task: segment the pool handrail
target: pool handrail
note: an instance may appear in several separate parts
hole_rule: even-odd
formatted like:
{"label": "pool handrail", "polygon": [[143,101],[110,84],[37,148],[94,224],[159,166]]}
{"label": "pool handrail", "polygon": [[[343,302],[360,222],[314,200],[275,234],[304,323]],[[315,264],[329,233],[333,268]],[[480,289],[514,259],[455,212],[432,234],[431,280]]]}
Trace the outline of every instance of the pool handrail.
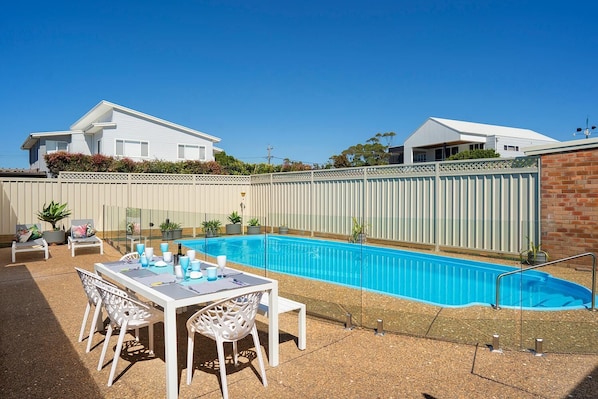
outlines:
{"label": "pool handrail", "polygon": [[589,252],[577,255],[552,261],[544,263],[538,265],[534,265],[524,269],[520,269],[503,273],[497,276],[496,281],[496,303],[492,307],[497,310],[501,309],[500,308],[499,304],[500,290],[500,280],[505,276],[523,272],[526,271],[546,266],[587,256],[591,256],[593,258],[592,265],[592,276],[591,309],[589,310],[595,311],[595,299],[596,277],[596,254]]}

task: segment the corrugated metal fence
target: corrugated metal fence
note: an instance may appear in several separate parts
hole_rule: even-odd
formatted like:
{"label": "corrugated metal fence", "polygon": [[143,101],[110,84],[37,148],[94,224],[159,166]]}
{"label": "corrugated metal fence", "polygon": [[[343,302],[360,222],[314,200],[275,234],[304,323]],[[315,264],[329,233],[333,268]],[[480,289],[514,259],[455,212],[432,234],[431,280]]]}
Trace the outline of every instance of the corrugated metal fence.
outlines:
{"label": "corrugated metal fence", "polygon": [[[315,234],[349,235],[354,216],[367,225],[369,238],[419,244],[506,253],[517,253],[529,236],[535,239],[539,233],[539,159],[535,157],[480,160],[326,170],[247,176],[182,175],[101,173],[61,173],[58,179],[6,178],[1,179],[2,190],[0,231],[2,235],[13,235],[15,224],[37,222],[36,213],[49,201],[67,202],[74,218],[93,218],[101,231],[104,206],[164,210],[226,215],[235,210],[239,211],[241,201],[246,205],[245,214],[260,218],[262,224],[272,226],[287,225],[290,229]],[[243,200],[240,192],[248,193]]]}

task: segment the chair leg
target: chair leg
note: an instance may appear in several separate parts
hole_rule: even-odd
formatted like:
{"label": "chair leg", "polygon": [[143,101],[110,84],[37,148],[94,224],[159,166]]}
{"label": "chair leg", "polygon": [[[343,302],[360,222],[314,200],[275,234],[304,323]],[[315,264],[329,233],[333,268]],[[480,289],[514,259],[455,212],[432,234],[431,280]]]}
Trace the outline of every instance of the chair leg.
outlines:
{"label": "chair leg", "polygon": [[258,332],[256,327],[254,323],[251,334],[253,338],[255,348],[256,352],[261,373],[263,385],[267,388],[267,380],[262,353],[258,335]]}
{"label": "chair leg", "polygon": [[190,332],[188,336],[188,340],[187,363],[187,385],[190,385],[192,380],[193,372],[194,338],[194,333]]}
{"label": "chair leg", "polygon": [[80,331],[78,342],[80,342],[83,340],[83,336],[85,328],[89,314],[91,306],[91,305],[88,301],[84,314]]}
{"label": "chair leg", "polygon": [[113,328],[111,324],[109,324],[106,335],[105,337],[101,355],[98,363],[97,370],[100,372],[103,366],[104,360],[107,350],[109,343],[110,338],[113,330]]}
{"label": "chair leg", "polygon": [[120,356],[121,351],[125,336],[127,331],[126,322],[121,326],[121,329],[118,340],[114,355],[113,361],[111,369],[107,386],[112,386],[112,384],[116,370],[118,360]]}
{"label": "chair leg", "polygon": [[100,302],[96,306],[94,313],[93,318],[89,332],[88,342],[87,345],[86,349],[86,353],[89,353],[91,349],[91,346],[93,339],[92,339],[96,331],[98,321],[100,318],[101,313],[101,309],[102,307]]}
{"label": "chair leg", "polygon": [[233,357],[235,366],[238,366],[238,350],[237,341],[233,341],[232,343],[233,349]]}
{"label": "chair leg", "polygon": [[220,367],[220,374],[222,389],[223,399],[228,399],[228,393],[227,384],[226,371],[225,358],[223,341],[217,338],[216,345],[217,343],[217,348]]}

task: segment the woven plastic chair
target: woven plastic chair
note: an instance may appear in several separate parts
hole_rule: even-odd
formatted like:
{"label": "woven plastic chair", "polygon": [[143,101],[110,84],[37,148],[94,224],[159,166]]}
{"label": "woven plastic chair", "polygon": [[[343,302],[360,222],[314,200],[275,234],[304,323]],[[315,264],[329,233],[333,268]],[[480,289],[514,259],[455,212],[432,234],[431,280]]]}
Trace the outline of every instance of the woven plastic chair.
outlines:
{"label": "woven plastic chair", "polygon": [[131,252],[124,255],[120,258],[120,261],[125,261],[130,262],[137,261],[139,258],[139,254],[136,252]]}
{"label": "woven plastic chair", "polygon": [[237,341],[242,339],[251,334],[253,338],[255,348],[260,368],[263,385],[267,387],[267,380],[255,319],[263,292],[258,290],[244,295],[219,301],[203,308],[190,317],[186,323],[188,332],[187,375],[187,384],[191,384],[193,369],[194,334],[199,333],[216,341],[217,346],[223,398],[228,398],[224,349],[224,342],[232,342],[233,348],[234,364],[238,365]]}
{"label": "woven plastic chair", "polygon": [[90,352],[93,334],[96,330],[97,322],[100,316],[102,306],[101,302],[101,298],[95,284],[98,281],[108,285],[112,285],[100,276],[83,269],[75,267],[80,279],[87,297],[88,301],[82,322],[78,342],[82,342],[85,328],[92,305],[95,308],[89,332],[88,341],[86,349],[86,353]]}
{"label": "woven plastic chair", "polygon": [[118,358],[120,357],[126,331],[130,329],[138,329],[142,327],[148,326],[149,330],[149,346],[150,354],[153,354],[154,341],[153,326],[154,324],[163,320],[163,313],[145,303],[138,300],[127,295],[127,293],[119,289],[101,282],[95,282],[96,288],[102,300],[102,304],[110,319],[101,355],[99,360],[97,370],[102,369],[110,338],[114,328],[120,328],[119,336],[108,381],[108,386],[112,385],[117,365]]}

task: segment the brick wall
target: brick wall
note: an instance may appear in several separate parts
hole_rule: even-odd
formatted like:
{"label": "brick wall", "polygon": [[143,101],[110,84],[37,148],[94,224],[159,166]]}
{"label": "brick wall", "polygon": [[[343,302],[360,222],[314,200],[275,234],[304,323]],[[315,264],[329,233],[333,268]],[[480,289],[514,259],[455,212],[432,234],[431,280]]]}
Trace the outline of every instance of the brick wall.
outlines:
{"label": "brick wall", "polygon": [[[598,253],[598,149],[583,150],[541,155],[541,221],[542,247],[549,253],[552,260],[588,252]],[[578,262],[591,266],[591,260],[583,258]]]}

